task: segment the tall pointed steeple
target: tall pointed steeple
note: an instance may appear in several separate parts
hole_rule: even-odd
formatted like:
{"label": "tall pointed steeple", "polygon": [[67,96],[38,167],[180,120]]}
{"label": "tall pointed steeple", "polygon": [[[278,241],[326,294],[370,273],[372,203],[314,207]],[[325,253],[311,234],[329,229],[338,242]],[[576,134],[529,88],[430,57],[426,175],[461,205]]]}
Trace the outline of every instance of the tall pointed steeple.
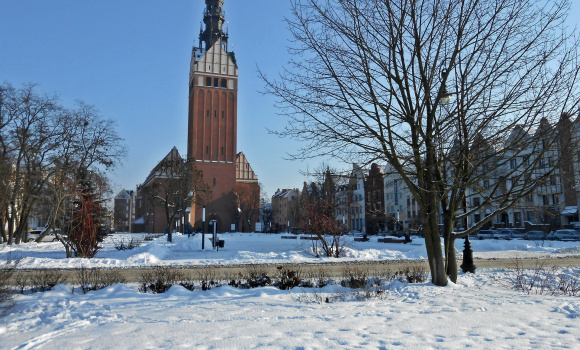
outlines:
{"label": "tall pointed steeple", "polygon": [[200,33],[200,47],[203,41],[205,45],[205,50],[209,50],[214,45],[216,41],[220,40],[225,45],[227,46],[228,34],[223,31],[223,25],[225,21],[225,14],[222,9],[224,0],[205,0],[206,4],[206,9],[204,12],[204,16],[205,30]]}

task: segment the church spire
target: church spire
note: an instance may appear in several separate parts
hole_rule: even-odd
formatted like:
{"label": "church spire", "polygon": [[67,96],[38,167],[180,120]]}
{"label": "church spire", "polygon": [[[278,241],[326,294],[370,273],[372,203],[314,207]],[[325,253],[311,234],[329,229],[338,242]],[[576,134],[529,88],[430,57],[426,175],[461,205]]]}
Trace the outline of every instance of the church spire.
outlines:
{"label": "church spire", "polygon": [[224,0],[205,0],[206,4],[206,9],[204,12],[204,16],[205,30],[200,35],[200,42],[205,42],[205,49],[207,50],[213,46],[219,38],[223,44],[227,45],[228,34],[223,31],[223,24],[225,20],[225,14],[222,9]]}

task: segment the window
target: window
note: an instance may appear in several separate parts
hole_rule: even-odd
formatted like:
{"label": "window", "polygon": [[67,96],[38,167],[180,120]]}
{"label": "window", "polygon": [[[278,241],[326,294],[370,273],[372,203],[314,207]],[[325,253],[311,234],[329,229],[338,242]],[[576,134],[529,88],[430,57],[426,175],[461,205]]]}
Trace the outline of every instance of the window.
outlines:
{"label": "window", "polygon": [[489,188],[490,186],[489,180],[483,180],[483,187],[485,188]]}
{"label": "window", "polygon": [[213,185],[215,188],[216,184],[216,179],[214,176],[213,181]]}
{"label": "window", "polygon": [[209,77],[206,78],[206,83],[205,85],[207,86],[211,86],[211,78]]}
{"label": "window", "polygon": [[209,146],[206,146],[206,154],[209,154]]}
{"label": "window", "polygon": [[515,169],[517,165],[516,159],[510,159],[510,169]]}
{"label": "window", "polygon": [[541,166],[539,167],[545,167],[546,165],[546,160],[545,158],[541,158],[540,161],[539,165]]}
{"label": "window", "polygon": [[221,155],[224,155],[224,147],[221,147]]}
{"label": "window", "polygon": [[218,78],[214,78],[214,87],[218,87],[219,79]]}
{"label": "window", "polygon": [[227,80],[225,79],[221,79],[221,87],[223,88],[227,88]]}
{"label": "window", "polygon": [[206,115],[208,118],[210,116],[210,112],[211,111],[207,110]]}
{"label": "window", "polygon": [[474,197],[473,200],[473,206],[476,207],[480,205],[480,198],[478,197]]}

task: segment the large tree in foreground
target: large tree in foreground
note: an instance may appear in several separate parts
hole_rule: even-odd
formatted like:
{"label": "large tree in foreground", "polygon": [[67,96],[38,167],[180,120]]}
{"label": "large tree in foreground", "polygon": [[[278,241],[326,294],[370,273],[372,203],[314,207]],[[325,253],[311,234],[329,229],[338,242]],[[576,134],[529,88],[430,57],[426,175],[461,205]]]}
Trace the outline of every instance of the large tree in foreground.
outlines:
{"label": "large tree in foreground", "polygon": [[[494,216],[519,203],[559,168],[556,163],[535,171],[546,156],[565,148],[567,142],[557,128],[557,121],[564,112],[575,114],[578,109],[578,40],[566,31],[565,20],[571,3],[566,0],[292,0],[293,15],[287,22],[293,36],[292,49],[295,59],[277,80],[266,79],[268,92],[278,97],[282,112],[288,116],[288,126],[278,134],[306,141],[307,145],[296,154],[297,158],[331,155],[348,162],[388,162],[402,178],[419,204],[433,284],[443,286],[457,277],[454,241],[473,232]],[[466,204],[467,197],[475,193],[484,197],[486,205],[493,203],[491,216],[463,232],[453,232],[454,223],[469,214]],[[442,224],[443,245],[440,236],[440,219]]]}

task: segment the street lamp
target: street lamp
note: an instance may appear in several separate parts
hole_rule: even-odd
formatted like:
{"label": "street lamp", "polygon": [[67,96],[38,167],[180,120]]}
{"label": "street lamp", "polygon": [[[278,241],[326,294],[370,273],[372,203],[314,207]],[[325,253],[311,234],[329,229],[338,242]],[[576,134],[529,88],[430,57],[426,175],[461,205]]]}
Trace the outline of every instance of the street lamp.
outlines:
{"label": "street lamp", "polygon": [[443,89],[440,99],[439,97],[439,102],[443,104],[447,104],[450,102],[452,94],[447,91],[446,83],[446,79],[448,74],[447,68],[443,68],[440,73],[441,80],[443,81]]}
{"label": "street lamp", "polygon": [[[475,273],[476,267],[473,262],[473,256],[470,242],[469,235],[467,235],[464,242],[463,259],[462,265],[460,266],[464,273],[467,272]],[[450,102],[452,93],[447,92],[446,82],[448,74],[449,73],[446,68],[443,68],[440,73],[442,82],[443,84],[441,97],[439,99],[440,104],[447,104]],[[463,199],[463,214],[467,215],[467,210],[466,196],[464,192]],[[457,110],[459,113],[459,119],[464,115],[459,110],[462,104],[458,99],[457,104],[458,102]],[[461,136],[462,126],[460,122],[459,129],[459,142],[462,142]],[[462,69],[461,64],[461,55],[459,57],[460,73]],[[465,225],[464,229],[467,230],[467,218],[465,218]],[[456,94],[459,89],[457,86],[457,78],[456,81]],[[463,85],[463,75],[462,78],[462,87]]]}

